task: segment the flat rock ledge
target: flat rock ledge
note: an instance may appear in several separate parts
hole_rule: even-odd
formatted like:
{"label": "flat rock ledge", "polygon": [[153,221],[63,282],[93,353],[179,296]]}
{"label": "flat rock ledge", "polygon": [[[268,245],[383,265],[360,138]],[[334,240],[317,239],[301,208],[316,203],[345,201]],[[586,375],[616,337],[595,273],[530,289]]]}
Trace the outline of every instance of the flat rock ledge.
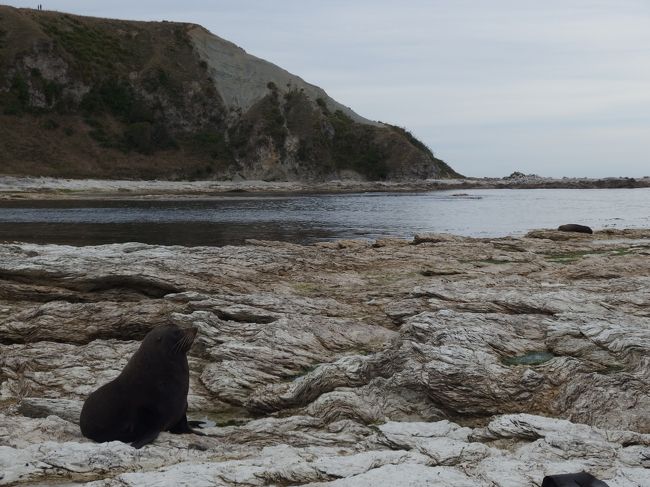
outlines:
{"label": "flat rock ledge", "polygon": [[0,176],[0,200],[13,199],[46,199],[109,198],[114,199],[140,197],[144,198],[203,197],[217,196],[229,193],[317,193],[384,192],[481,189],[528,189],[551,188],[581,189],[592,188],[650,188],[650,177],[634,178],[625,177],[596,179],[586,178],[554,178],[520,174],[502,178],[476,178],[409,180],[399,181],[362,181],[357,178],[317,182],[244,180],[240,181],[203,180],[187,181],[145,180],[70,179],[43,177]]}
{"label": "flat rock ledge", "polygon": [[[545,475],[586,470],[614,487],[647,487],[650,483],[650,230],[609,230],[585,236],[540,229],[521,238],[476,239],[443,235],[418,235],[413,240],[343,241],[306,246],[260,241],[237,247],[161,247],[135,243],[89,247],[22,244],[0,244],[0,485],[71,486],[432,486],[539,487]],[[149,329],[167,321],[201,329],[190,355],[189,416],[204,423],[206,436],[161,434],[154,443],[138,450],[119,442],[96,444],[82,437],[77,423],[83,400],[91,391],[117,375]]]}

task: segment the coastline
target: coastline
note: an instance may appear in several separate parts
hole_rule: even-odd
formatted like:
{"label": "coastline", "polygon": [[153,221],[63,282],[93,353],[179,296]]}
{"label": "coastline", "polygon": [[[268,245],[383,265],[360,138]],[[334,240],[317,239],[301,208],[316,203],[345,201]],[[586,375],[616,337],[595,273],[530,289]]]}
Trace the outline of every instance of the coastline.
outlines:
{"label": "coastline", "polygon": [[367,181],[339,180],[313,183],[307,182],[263,181],[215,181],[209,180],[191,181],[131,180],[70,179],[0,176],[0,200],[25,199],[43,200],[52,199],[112,199],[135,198],[202,198],[243,193],[262,194],[280,194],[285,193],[298,194],[382,192],[423,192],[443,190],[490,189],[589,189],[644,188],[650,187],[650,177],[638,178],[545,178],[532,176],[497,178],[436,179],[417,181]]}

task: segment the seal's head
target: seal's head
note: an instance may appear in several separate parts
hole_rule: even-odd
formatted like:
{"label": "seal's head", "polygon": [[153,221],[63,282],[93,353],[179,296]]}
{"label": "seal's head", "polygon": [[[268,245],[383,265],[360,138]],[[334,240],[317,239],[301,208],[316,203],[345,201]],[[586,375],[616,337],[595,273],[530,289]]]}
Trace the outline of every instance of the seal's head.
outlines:
{"label": "seal's head", "polygon": [[155,349],[162,350],[165,354],[174,355],[185,354],[189,351],[198,332],[198,328],[194,327],[186,328],[181,328],[174,324],[170,324],[156,327],[149,332],[143,341],[141,348],[150,344],[156,344]]}

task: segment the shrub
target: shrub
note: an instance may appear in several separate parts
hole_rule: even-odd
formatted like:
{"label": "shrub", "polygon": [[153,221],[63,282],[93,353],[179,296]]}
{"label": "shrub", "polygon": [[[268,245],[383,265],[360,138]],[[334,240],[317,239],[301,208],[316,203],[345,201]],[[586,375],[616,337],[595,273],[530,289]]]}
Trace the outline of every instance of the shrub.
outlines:
{"label": "shrub", "polygon": [[123,134],[123,139],[126,150],[134,150],[141,153],[146,154],[152,153],[154,148],[153,131],[151,123],[147,122],[138,122],[128,125]]}
{"label": "shrub", "polygon": [[386,155],[383,149],[374,143],[374,127],[356,123],[342,111],[338,110],[328,117],[335,133],[332,143],[332,153],[337,169],[352,169],[372,180],[379,180],[386,179],[389,174],[389,169],[386,163]]}
{"label": "shrub", "polygon": [[165,88],[167,89],[171,88],[171,81],[170,77],[166,71],[162,67],[158,67],[147,72],[143,78],[142,82],[142,86],[150,93],[154,92],[161,88]]}
{"label": "shrub", "polygon": [[54,107],[55,110],[60,114],[68,114],[75,111],[77,104],[72,95],[68,94],[58,99]]}
{"label": "shrub", "polygon": [[153,123],[153,113],[146,101],[137,95],[129,83],[123,80],[110,78],[94,86],[83,98],[80,107],[88,114],[98,114],[106,112],[110,113],[128,123],[146,122]]}
{"label": "shrub", "polygon": [[287,130],[285,126],[285,119],[278,106],[273,106],[265,112],[264,129],[264,133],[272,138],[278,146],[282,146],[284,144],[284,140],[287,134]]}
{"label": "shrub", "polygon": [[58,129],[59,125],[55,120],[51,119],[47,119],[42,123],[42,127],[46,129],[47,130],[53,130]]}
{"label": "shrub", "polygon": [[108,79],[99,86],[99,95],[102,105],[113,114],[124,118],[128,118],[134,104],[134,100],[135,96],[132,89],[129,84],[123,81],[114,79]]}
{"label": "shrub", "polygon": [[16,74],[12,80],[10,90],[16,97],[23,108],[28,107],[30,99],[29,90],[28,84],[22,75]]}
{"label": "shrub", "polygon": [[63,92],[63,86],[55,81],[45,81],[43,86],[43,90],[45,97],[47,105],[51,105],[59,98],[60,98]]}
{"label": "shrub", "polygon": [[240,151],[246,147],[252,135],[253,129],[253,125],[250,121],[246,120],[240,120],[237,124],[229,129],[228,133],[230,144],[234,149]]}
{"label": "shrub", "polygon": [[391,125],[389,125],[391,129],[398,133],[402,135],[414,146],[432,157],[435,157],[431,149],[418,139],[409,131],[405,128]]}
{"label": "shrub", "polygon": [[131,54],[128,50],[122,47],[118,38],[106,31],[98,28],[88,27],[83,25],[71,17],[64,17],[61,21],[44,17],[38,19],[47,34],[51,36],[67,51],[74,56],[76,67],[84,76],[88,80],[106,76],[112,72],[116,63],[121,63],[125,64]]}
{"label": "shrub", "polygon": [[11,81],[9,91],[3,94],[2,99],[4,107],[4,113],[8,115],[20,115],[29,109],[30,99],[29,87],[27,82],[21,74],[16,74]]}
{"label": "shrub", "polygon": [[208,155],[211,159],[232,160],[232,152],[227,143],[223,134],[216,132],[211,132],[205,131],[194,134],[191,141],[194,150],[200,153]]}
{"label": "shrub", "polygon": [[84,120],[87,125],[91,127],[96,129],[101,128],[101,123],[96,119],[88,117],[87,116]]}
{"label": "shrub", "polygon": [[176,149],[178,148],[178,144],[171,134],[168,131],[166,126],[161,123],[154,123],[153,126],[152,138],[154,143],[154,150]]}
{"label": "shrub", "polygon": [[100,146],[107,148],[114,147],[115,144],[111,135],[107,133],[101,125],[99,125],[89,132],[90,137],[97,141]]}
{"label": "shrub", "polygon": [[183,27],[179,27],[174,30],[174,35],[176,43],[178,47],[191,46],[191,41],[187,33]]}

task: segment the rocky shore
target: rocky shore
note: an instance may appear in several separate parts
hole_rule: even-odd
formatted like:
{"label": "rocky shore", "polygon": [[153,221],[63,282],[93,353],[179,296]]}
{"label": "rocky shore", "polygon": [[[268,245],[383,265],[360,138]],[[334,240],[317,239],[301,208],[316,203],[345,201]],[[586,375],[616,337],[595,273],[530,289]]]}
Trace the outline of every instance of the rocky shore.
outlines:
{"label": "rocky shore", "polygon": [[[305,246],[256,240],[239,247],[165,247],[133,243],[88,247],[23,244],[0,244],[0,485],[175,486],[365,486],[540,487],[544,475],[586,470],[614,487],[638,487],[650,484],[650,230],[607,230],[588,235],[536,230],[521,238],[476,239],[445,235],[418,235],[412,240],[342,241]],[[190,358],[189,418],[206,421],[205,436],[161,434],[154,443],[139,450],[118,442],[97,445],[81,436],[77,422],[83,400],[92,390],[116,376],[149,328],[167,322],[200,327]]]}
{"label": "rocky shore", "polygon": [[588,178],[549,178],[514,173],[504,178],[433,179],[414,181],[372,181],[346,180],[319,182],[277,181],[194,181],[67,179],[0,176],[0,199],[122,198],[143,197],[206,197],[232,193],[327,193],[376,192],[399,192],[476,189],[599,189],[622,188],[650,188],[650,177],[630,178],[625,177],[596,179]]}

